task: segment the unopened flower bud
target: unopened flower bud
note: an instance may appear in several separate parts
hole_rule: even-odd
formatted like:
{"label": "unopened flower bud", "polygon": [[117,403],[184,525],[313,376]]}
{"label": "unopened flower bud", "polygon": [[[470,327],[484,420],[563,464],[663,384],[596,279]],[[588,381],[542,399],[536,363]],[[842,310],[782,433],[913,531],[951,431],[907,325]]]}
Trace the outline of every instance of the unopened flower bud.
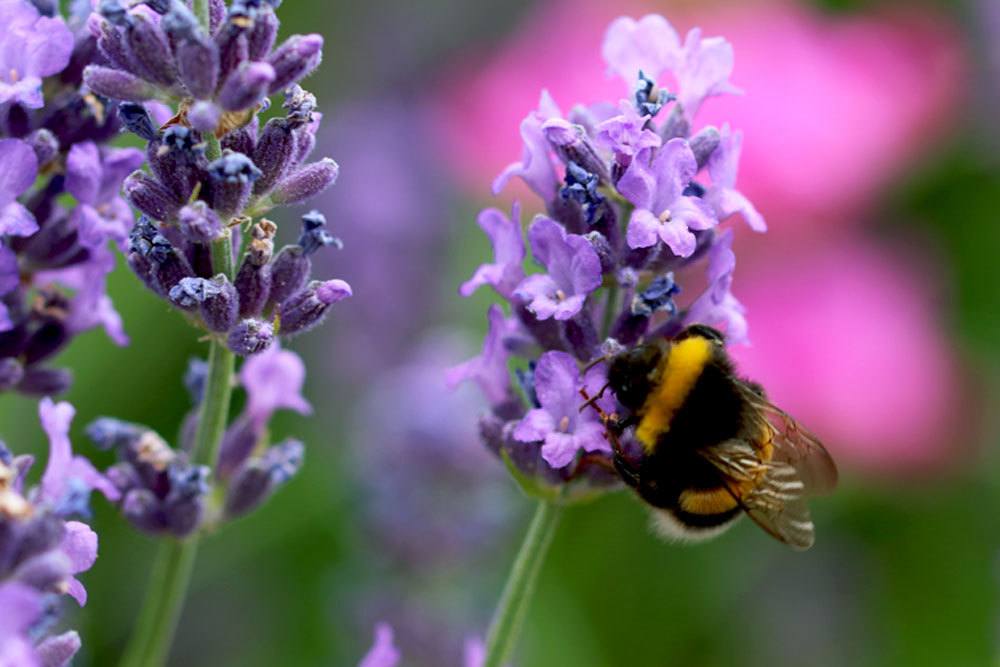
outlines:
{"label": "unopened flower bud", "polygon": [[327,188],[334,184],[339,174],[339,167],[335,161],[329,158],[324,159],[307,165],[288,175],[278,183],[271,196],[273,203],[281,205],[289,205],[303,202],[317,195]]}
{"label": "unopened flower bud", "polygon": [[225,218],[234,217],[240,213],[249,199],[253,183],[262,174],[247,155],[227,150],[222,156],[209,165],[208,172],[212,180],[212,208]]}
{"label": "unopened flower bud", "polygon": [[721,138],[719,131],[714,126],[707,126],[702,129],[689,140],[689,145],[695,157],[699,169],[703,168],[712,154],[720,144]]}
{"label": "unopened flower bud", "polygon": [[605,274],[612,272],[615,268],[616,262],[613,249],[605,236],[597,231],[591,231],[584,235],[584,237],[595,251],[600,261],[602,273]]}
{"label": "unopened flower bud", "polygon": [[222,107],[228,111],[240,111],[252,108],[260,102],[267,94],[268,88],[275,79],[275,72],[270,64],[262,62],[251,62],[242,64],[237,70],[230,74],[220,90],[218,99]]}
{"label": "unopened flower bud", "polygon": [[300,245],[284,246],[273,259],[270,266],[271,282],[269,301],[275,305],[279,305],[293,294],[299,291],[304,287],[310,276],[312,268],[311,260],[304,252]]}
{"label": "unopened flower bud", "polygon": [[152,119],[149,114],[144,105],[133,102],[124,101],[118,105],[118,116],[125,128],[147,141],[153,141],[157,139],[159,134],[153,123]]}
{"label": "unopened flower bud", "polygon": [[275,76],[270,85],[269,92],[273,94],[284,90],[304,78],[319,66],[322,58],[323,37],[315,33],[306,35],[293,35],[271,54],[267,61],[273,66]]}
{"label": "unopened flower bud", "polygon": [[189,240],[200,243],[210,243],[222,236],[224,227],[222,222],[215,213],[205,202],[199,200],[181,209],[178,214],[178,227],[181,233]]}
{"label": "unopened flower bud", "polygon": [[134,488],[125,493],[121,506],[122,513],[127,520],[138,529],[148,533],[157,533],[162,531],[164,527],[160,511],[160,502],[150,490],[143,488]]}
{"label": "unopened flower bud", "polygon": [[176,68],[167,38],[156,22],[142,12],[133,12],[129,23],[125,30],[127,46],[134,61],[140,64],[147,79],[168,87],[172,86],[177,79]]}
{"label": "unopened flower bud", "polygon": [[273,250],[273,235],[275,226],[265,219],[253,227],[252,232],[253,238],[240,266],[234,283],[239,295],[241,318],[254,317],[262,313],[271,293],[272,277],[270,262]]}
{"label": "unopened flower bud", "polygon": [[193,129],[197,130],[205,135],[214,133],[219,124],[222,113],[222,109],[212,102],[204,101],[198,101],[188,110],[188,119]]}
{"label": "unopened flower bud", "polygon": [[291,164],[296,147],[296,142],[292,127],[287,120],[280,118],[273,118],[267,122],[256,146],[253,155],[253,160],[263,174],[256,182],[254,186],[254,193],[259,195],[268,193],[285,173]]}
{"label": "unopened flower bud", "polygon": [[194,98],[203,99],[211,97],[217,87],[219,72],[219,56],[218,47],[202,30],[196,18],[182,2],[175,2],[169,13],[163,19],[162,24],[173,43],[177,69],[180,80]]}
{"label": "unopened flower bud", "polygon": [[0,391],[5,391],[13,388],[19,384],[24,376],[24,368],[21,362],[16,359],[11,357],[0,359]]}
{"label": "unopened flower bud", "polygon": [[193,466],[179,460],[171,464],[167,470],[170,488],[163,502],[163,509],[167,530],[176,536],[183,537],[192,533],[199,525],[204,512],[205,500],[209,490],[208,480],[210,476],[210,469],[205,466]]}
{"label": "unopened flower bud", "polygon": [[59,153],[59,141],[50,130],[44,128],[37,130],[27,137],[27,141],[35,153],[39,168],[42,168],[49,164]]}
{"label": "unopened flower bud", "polygon": [[227,345],[231,351],[240,356],[250,356],[264,351],[274,342],[274,331],[270,323],[254,319],[244,319],[231,329],[227,337]]}
{"label": "unopened flower bud", "polygon": [[238,316],[238,297],[235,289],[225,274],[220,274],[209,280],[197,277],[183,278],[169,292],[170,300],[184,308],[198,307],[203,320],[208,329],[217,332],[226,332],[235,324]]}
{"label": "unopened flower bud", "polygon": [[313,281],[304,289],[283,302],[280,307],[280,335],[291,336],[310,330],[321,322],[333,304],[352,295],[352,291],[348,283],[342,280],[335,279],[323,282]]}
{"label": "unopened flower bud", "polygon": [[226,517],[233,518],[244,515],[262,504],[276,489],[294,476],[300,470],[304,456],[304,445],[298,440],[287,440],[268,449],[263,456],[251,461],[241,469],[229,487],[225,503]]}
{"label": "unopened flower bud", "polygon": [[256,61],[265,59],[271,51],[276,39],[279,27],[279,21],[274,11],[268,7],[262,7],[258,12],[252,29],[248,36],[249,59]]}
{"label": "unopened flower bud", "polygon": [[73,657],[80,649],[82,644],[79,634],[75,631],[68,631],[61,634],[47,637],[37,644],[35,651],[39,657],[41,666],[56,666],[67,665]]}
{"label": "unopened flower bud", "polygon": [[108,98],[136,102],[144,102],[154,98],[157,94],[154,86],[137,76],[121,70],[97,65],[88,65],[84,71],[84,81],[89,88],[96,93]]}
{"label": "unopened flower bud", "polygon": [[66,369],[60,369],[36,367],[30,367],[25,369],[22,380],[17,386],[17,390],[22,393],[41,396],[61,394],[67,390],[72,383],[72,373]]}
{"label": "unopened flower bud", "polygon": [[543,125],[542,130],[545,136],[555,149],[565,163],[575,163],[588,173],[595,174],[603,183],[610,179],[605,161],[601,158],[586,132],[582,126],[573,124],[560,118],[556,118],[548,121]]}
{"label": "unopened flower bud", "polygon": [[182,205],[170,190],[159,181],[141,170],[137,170],[128,176],[123,185],[123,193],[131,204],[154,220],[165,221],[172,220]]}

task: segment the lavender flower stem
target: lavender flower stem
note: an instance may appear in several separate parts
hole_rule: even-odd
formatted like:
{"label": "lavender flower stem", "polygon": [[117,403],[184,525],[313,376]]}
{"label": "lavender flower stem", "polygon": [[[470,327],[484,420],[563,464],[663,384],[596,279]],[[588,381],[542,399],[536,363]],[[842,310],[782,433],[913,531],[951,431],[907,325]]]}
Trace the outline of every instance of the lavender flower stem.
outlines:
{"label": "lavender flower stem", "polygon": [[[160,545],[157,561],[136,629],[125,652],[122,667],[158,667],[165,664],[184,602],[197,550],[198,536],[194,535],[182,541],[166,541]],[[210,350],[207,382],[196,434],[191,454],[194,462],[212,465],[216,459],[229,414],[234,366],[234,356],[223,343],[212,341]]]}
{"label": "lavender flower stem", "polygon": [[193,7],[193,12],[201,25],[205,30],[209,30],[210,18],[209,0],[194,0]]}
{"label": "lavender flower stem", "polygon": [[617,314],[620,288],[616,285],[612,285],[607,290],[607,297],[601,331],[601,340],[606,340],[610,335]]}
{"label": "lavender flower stem", "polygon": [[492,620],[486,642],[486,655],[482,667],[500,667],[507,663],[519,636],[521,628],[536,587],[537,581],[563,509],[560,505],[546,501],[540,501],[523,542],[515,560]]}
{"label": "lavender flower stem", "polygon": [[148,593],[138,620],[137,627],[124,654],[120,667],[141,667],[162,665],[166,662],[190,578],[197,549],[197,539],[193,537],[183,541],[171,541],[161,544],[154,566],[152,576],[153,586]]}

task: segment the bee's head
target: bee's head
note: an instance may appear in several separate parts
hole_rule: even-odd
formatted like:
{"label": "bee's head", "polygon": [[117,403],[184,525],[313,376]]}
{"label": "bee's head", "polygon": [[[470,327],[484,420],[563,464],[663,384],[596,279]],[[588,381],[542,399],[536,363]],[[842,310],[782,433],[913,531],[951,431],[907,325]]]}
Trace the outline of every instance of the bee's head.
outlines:
{"label": "bee's head", "polygon": [[673,340],[676,342],[687,338],[696,337],[707,339],[720,346],[725,346],[725,337],[723,333],[712,327],[702,324],[694,324],[687,327],[678,334]]}
{"label": "bee's head", "polygon": [[637,410],[642,406],[652,387],[652,373],[656,370],[662,354],[661,348],[654,344],[645,344],[617,355],[611,362],[608,374],[609,385],[620,403],[631,410]]}

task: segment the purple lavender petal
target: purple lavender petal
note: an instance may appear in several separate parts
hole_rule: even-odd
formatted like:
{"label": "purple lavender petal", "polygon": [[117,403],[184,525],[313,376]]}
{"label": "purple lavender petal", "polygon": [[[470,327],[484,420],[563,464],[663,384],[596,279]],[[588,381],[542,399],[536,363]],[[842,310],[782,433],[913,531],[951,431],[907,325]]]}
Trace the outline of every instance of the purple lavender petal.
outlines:
{"label": "purple lavender petal", "polygon": [[612,22],[606,32],[602,48],[602,54],[610,73],[618,74],[625,82],[631,92],[637,80],[640,71],[646,75],[655,79],[664,71],[675,67],[680,57],[680,42],[678,34],[666,19],[661,16],[650,14],[637,21],[629,17],[621,17]]}
{"label": "purple lavender petal", "polygon": [[40,108],[43,103],[41,88],[42,78],[59,72],[68,64],[74,43],[73,35],[62,19],[41,16],[32,3],[19,0],[7,0],[0,5],[0,24],[4,25],[0,36],[0,105],[18,103],[28,108]]}
{"label": "purple lavender petal", "polygon": [[304,415],[311,413],[312,407],[301,394],[305,379],[305,367],[300,357],[293,352],[281,349],[278,345],[272,345],[268,350],[247,359],[240,372],[240,381],[248,394],[246,412],[261,423],[266,423],[273,412],[279,409],[290,409]]}
{"label": "purple lavender petal", "polygon": [[357,667],[397,667],[401,658],[400,653],[393,644],[393,630],[387,623],[380,623],[376,626],[373,645]]}
{"label": "purple lavender petal", "polygon": [[[99,149],[93,141],[74,144],[68,154],[66,162],[66,190],[80,202],[86,204],[97,204],[99,190],[101,185],[102,167]],[[138,164],[121,176],[123,178],[138,166]]]}
{"label": "purple lavender petal", "polygon": [[551,118],[561,118],[562,115],[547,91],[543,91],[538,110],[530,113],[521,123],[520,130],[524,148],[521,161],[512,163],[493,181],[492,190],[495,195],[499,194],[506,186],[510,179],[515,176],[521,177],[530,188],[546,202],[552,201],[556,197],[558,186],[558,181],[550,153],[551,147],[542,130],[542,125]]}
{"label": "purple lavender petal", "polygon": [[509,300],[518,284],[524,279],[523,262],[525,255],[525,249],[520,222],[520,205],[515,201],[510,218],[497,209],[490,208],[481,212],[477,220],[479,225],[490,239],[494,250],[494,262],[481,265],[470,279],[461,286],[459,292],[463,296],[468,297],[481,285],[492,285],[499,295]]}
{"label": "purple lavender petal", "polygon": [[[93,565],[97,557],[98,541],[97,534],[87,525],[77,521],[67,521],[65,525],[66,531],[60,549],[69,559],[72,565],[70,574],[75,574],[89,570]],[[87,593],[81,582],[74,577],[70,577],[67,593],[76,600],[80,606],[85,606],[87,599]]]}
{"label": "purple lavender petal", "polygon": [[742,142],[742,133],[732,131],[727,123],[722,128],[719,145],[708,160],[707,168],[712,180],[712,185],[705,197],[713,207],[719,220],[723,220],[733,214],[740,213],[753,231],[764,232],[767,228],[765,220],[749,200],[736,189],[737,174]]}
{"label": "purple lavender petal", "polygon": [[721,37],[701,38],[701,29],[693,28],[687,34],[682,51],[682,58],[676,69],[679,88],[678,101],[689,119],[696,115],[701,105],[707,98],[724,94],[740,94],[741,90],[728,82],[734,63],[733,45]]}
{"label": "purple lavender petal", "polygon": [[480,388],[489,403],[494,406],[499,406],[511,400],[513,393],[507,364],[510,354],[508,340],[520,334],[520,326],[515,318],[506,318],[500,306],[494,304],[489,307],[487,315],[489,326],[480,355],[448,370],[445,377],[447,384],[453,388],[465,381],[475,382]]}
{"label": "purple lavender petal", "polygon": [[42,667],[63,667],[69,663],[79,650],[82,644],[79,634],[75,631],[68,631],[59,635],[46,637],[35,647]]}

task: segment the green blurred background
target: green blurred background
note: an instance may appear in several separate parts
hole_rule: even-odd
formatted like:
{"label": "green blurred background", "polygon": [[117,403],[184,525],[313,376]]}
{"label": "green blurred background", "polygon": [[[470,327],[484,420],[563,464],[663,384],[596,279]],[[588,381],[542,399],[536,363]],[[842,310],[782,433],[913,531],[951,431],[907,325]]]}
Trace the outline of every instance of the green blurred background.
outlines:
{"label": "green blurred background", "polygon": [[[978,5],[944,1],[927,5],[946,16],[961,32],[972,70],[967,101],[952,116],[955,131],[903,167],[881,194],[867,232],[881,240],[918,239],[937,253],[929,272],[945,276],[951,297],[938,313],[964,371],[968,428],[956,429],[951,462],[942,469],[897,476],[846,467],[838,494],[815,503],[818,545],[806,554],[791,553],[745,521],[717,541],[695,547],[664,544],[651,535],[645,512],[624,492],[567,512],[544,571],[516,663],[524,667],[648,665],[984,665],[996,662],[1000,619],[997,609],[1000,487],[996,418],[1000,357],[1000,284],[995,269],[1000,239],[1000,130],[996,129],[997,69],[988,69],[990,47],[1000,36],[984,33]],[[355,665],[371,642],[371,622],[384,618],[397,624],[404,665],[458,665],[462,636],[483,632],[532,505],[503,479],[503,523],[464,558],[437,564],[395,556],[366,525],[370,505],[393,505],[393,490],[366,481],[384,472],[356,451],[384,446],[358,436],[361,396],[383,369],[339,371],[337,362],[359,338],[341,334],[351,313],[336,311],[324,329],[294,342],[311,369],[305,393],[317,410],[313,418],[281,413],[272,428],[275,438],[296,434],[308,444],[307,464],[300,475],[261,510],[204,541],[172,659],[175,665]],[[379,2],[286,2],[281,9],[284,33],[319,31],[326,37],[325,65],[311,83],[326,114],[325,133],[336,146],[338,112],[363,102],[406,111],[411,101],[430,97],[454,64],[501,47],[533,3],[383,0]],[[116,348],[99,332],[88,333],[60,358],[77,376],[68,398],[79,410],[74,426],[76,448],[104,465],[111,462],[84,440],[82,428],[105,413],[148,424],[170,438],[190,405],[180,379],[188,359],[205,351],[195,332],[119,268],[108,288],[133,340],[130,348]],[[435,172],[435,210],[419,212],[436,224],[423,290],[427,308],[403,339],[418,343],[420,329],[459,328],[474,351],[488,295],[462,302],[454,290],[490,252],[474,222],[476,210],[489,203],[487,178],[475,190],[442,167]],[[77,665],[114,664],[139,605],[155,544],[136,533],[99,498],[94,499],[101,557],[84,578],[91,601],[72,619],[85,641]],[[0,432],[17,451],[45,451],[33,401],[5,394],[0,401]],[[879,15],[886,3],[864,0],[815,2],[830,15]],[[400,141],[429,164],[442,164],[416,127]],[[345,175],[335,195],[343,205],[352,161],[334,151]],[[443,627],[407,634],[406,617]],[[399,200],[393,214],[406,220],[411,204]],[[515,125],[488,130],[517,137]],[[476,414],[455,414],[453,420],[472,424]],[[328,270],[352,281],[333,259]],[[331,213],[331,227],[351,226]],[[751,327],[766,329],[749,312]],[[669,16],[670,2],[656,4]]]}

